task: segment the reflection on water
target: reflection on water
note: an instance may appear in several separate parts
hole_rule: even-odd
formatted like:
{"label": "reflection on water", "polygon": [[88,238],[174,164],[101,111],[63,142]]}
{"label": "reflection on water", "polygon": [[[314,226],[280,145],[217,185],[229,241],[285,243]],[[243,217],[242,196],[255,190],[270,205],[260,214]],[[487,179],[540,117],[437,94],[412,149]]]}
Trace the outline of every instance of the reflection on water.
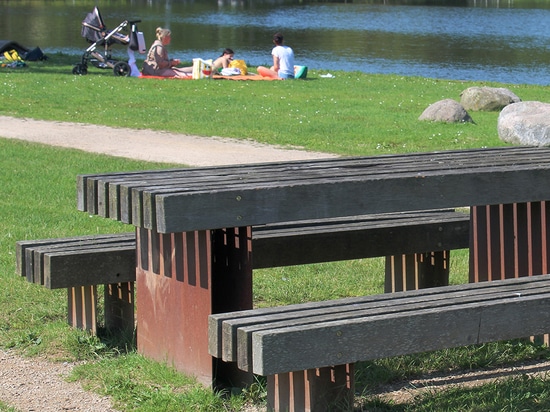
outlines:
{"label": "reflection on water", "polygon": [[371,73],[391,73],[441,78],[496,81],[510,83],[550,84],[550,31],[547,24],[550,18],[550,5],[548,1],[525,0],[518,3],[511,0],[395,1],[326,2],[239,0],[162,1],[148,0],[92,1],[32,0],[12,1],[0,0],[0,39],[17,41],[29,47],[39,46],[47,53],[61,52],[81,54],[87,46],[80,34],[80,22],[94,5],[98,5],[109,28],[113,28],[125,19],[142,19],[139,27],[144,33],[148,44],[152,43],[156,26],[170,27],[173,33],[170,51],[172,56],[187,61],[195,57],[214,58],[227,46],[233,49],[252,66],[270,63],[271,37],[275,31],[282,31],[287,41],[295,50],[297,62],[316,69],[335,70],[356,70]]}

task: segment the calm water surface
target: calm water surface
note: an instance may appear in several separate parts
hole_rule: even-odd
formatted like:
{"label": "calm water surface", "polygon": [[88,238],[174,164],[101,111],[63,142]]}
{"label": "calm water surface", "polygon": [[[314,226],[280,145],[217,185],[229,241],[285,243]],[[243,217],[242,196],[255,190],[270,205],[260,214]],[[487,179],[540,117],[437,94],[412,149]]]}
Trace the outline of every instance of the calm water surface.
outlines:
{"label": "calm water surface", "polygon": [[[170,27],[173,33],[170,49],[171,57],[189,61],[195,57],[216,58],[225,47],[232,48],[250,65],[270,64],[271,36],[276,31],[282,31],[288,44],[294,48],[297,62],[313,69],[332,70],[356,70],[368,73],[384,73],[461,80],[479,80],[546,85],[550,82],[550,1],[446,1],[439,5],[433,1],[372,1],[360,3],[313,3],[294,1],[234,1],[216,0],[184,1],[178,0],[88,1],[28,0],[12,1],[0,0],[0,39],[16,41],[28,47],[40,46],[46,53],[60,52],[80,55],[88,45],[80,35],[81,20],[95,5],[99,7],[108,28],[113,28],[126,19],[142,19],[138,29],[144,32],[148,46],[153,42],[156,26]],[[114,51],[124,56],[125,48],[115,46]]]}

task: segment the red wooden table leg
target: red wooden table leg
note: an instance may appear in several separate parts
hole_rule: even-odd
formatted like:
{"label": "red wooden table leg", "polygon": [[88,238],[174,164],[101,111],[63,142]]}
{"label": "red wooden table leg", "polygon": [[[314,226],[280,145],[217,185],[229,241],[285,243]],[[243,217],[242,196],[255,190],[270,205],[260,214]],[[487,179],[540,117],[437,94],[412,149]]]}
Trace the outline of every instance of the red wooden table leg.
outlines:
{"label": "red wooden table leg", "polygon": [[214,378],[239,384],[235,380],[245,378],[231,375],[237,370],[229,365],[217,365],[208,353],[208,314],[252,308],[252,267],[250,263],[251,229],[246,227],[216,231],[201,231],[167,234],[161,234],[145,229],[137,229],[137,270],[136,274],[137,334],[138,351],[146,357],[174,366],[178,371],[194,376],[205,385],[215,384]]}
{"label": "red wooden table leg", "polygon": [[267,377],[268,411],[303,412],[318,412],[332,410],[344,411],[353,410],[354,390],[354,364],[349,364],[273,375]]}
{"label": "red wooden table leg", "polygon": [[[550,204],[546,201],[497,205],[471,207],[470,276],[470,282],[488,281],[537,275],[549,273],[550,221]],[[548,334],[536,338],[547,345],[550,340]]]}

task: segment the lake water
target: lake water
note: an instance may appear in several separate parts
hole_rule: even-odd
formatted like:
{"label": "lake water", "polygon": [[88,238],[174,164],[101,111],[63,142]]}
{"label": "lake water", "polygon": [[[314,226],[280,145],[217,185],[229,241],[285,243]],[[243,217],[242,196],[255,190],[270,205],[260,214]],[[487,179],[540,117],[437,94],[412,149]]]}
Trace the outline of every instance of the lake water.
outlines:
{"label": "lake water", "polygon": [[[550,1],[479,0],[435,1],[404,1],[322,2],[262,0],[132,0],[126,1],[0,0],[0,39],[16,41],[28,47],[40,46],[47,54],[57,52],[81,54],[88,45],[80,35],[81,21],[97,4],[108,28],[112,29],[125,19],[142,19],[138,29],[144,32],[148,46],[152,43],[157,25],[172,29],[171,57],[189,61],[195,57],[216,58],[225,47],[235,49],[237,58],[243,59],[251,66],[271,64],[272,33],[280,30],[285,36],[286,43],[295,49],[296,64],[307,65],[310,69],[358,71],[369,73],[389,73],[447,79],[493,81],[506,83],[550,85]],[[124,55],[124,47],[115,45],[114,52]]]}

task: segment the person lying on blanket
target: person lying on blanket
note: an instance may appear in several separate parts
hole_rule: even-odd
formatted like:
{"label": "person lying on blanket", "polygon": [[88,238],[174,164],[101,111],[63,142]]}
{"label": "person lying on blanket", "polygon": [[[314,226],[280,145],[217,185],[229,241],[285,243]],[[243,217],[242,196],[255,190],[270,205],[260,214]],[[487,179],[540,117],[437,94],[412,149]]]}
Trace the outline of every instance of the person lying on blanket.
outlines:
{"label": "person lying on blanket", "polygon": [[169,59],[168,52],[166,47],[171,43],[171,30],[159,27],[156,30],[156,35],[157,39],[152,45],[143,64],[142,74],[149,76],[174,77],[183,78],[192,76],[193,67],[177,67],[180,63],[180,59]]}
{"label": "person lying on blanket", "polygon": [[231,48],[226,48],[223,52],[218,58],[214,60],[213,65],[213,69],[215,73],[217,73],[222,71],[222,69],[226,69],[229,68],[230,64],[234,57],[234,52]]}

